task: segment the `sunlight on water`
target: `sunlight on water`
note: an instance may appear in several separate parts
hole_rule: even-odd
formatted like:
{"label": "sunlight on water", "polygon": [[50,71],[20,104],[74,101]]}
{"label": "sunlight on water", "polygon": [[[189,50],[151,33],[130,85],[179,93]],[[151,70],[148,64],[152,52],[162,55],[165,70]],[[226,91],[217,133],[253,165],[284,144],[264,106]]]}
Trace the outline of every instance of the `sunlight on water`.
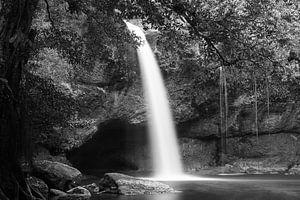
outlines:
{"label": "sunlight on water", "polygon": [[165,178],[171,181],[175,177],[185,176],[183,170],[177,142],[176,133],[167,97],[167,92],[164,86],[163,79],[158,64],[149,44],[148,43],[142,29],[128,22],[126,22],[128,29],[141,38],[143,42],[137,50],[141,73],[145,97],[148,108],[148,115],[149,131],[151,142],[154,170],[154,177],[161,178]]}

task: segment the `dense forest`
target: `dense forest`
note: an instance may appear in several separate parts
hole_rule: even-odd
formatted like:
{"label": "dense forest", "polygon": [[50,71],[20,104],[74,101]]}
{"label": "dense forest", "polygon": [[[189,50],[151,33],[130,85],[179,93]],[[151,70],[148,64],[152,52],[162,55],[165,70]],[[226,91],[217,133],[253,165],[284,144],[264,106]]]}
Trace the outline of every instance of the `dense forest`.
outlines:
{"label": "dense forest", "polygon": [[[88,173],[87,166],[107,169],[122,166],[126,169],[136,169],[145,168],[147,156],[138,155],[142,163],[136,166],[128,155],[122,154],[125,160],[111,161],[102,161],[116,158],[103,153],[91,158],[100,139],[99,130],[104,134],[103,147],[110,136],[121,146],[124,138],[118,134],[125,130],[134,133],[145,129],[145,109],[138,65],[135,49],[141,44],[140,38],[127,30],[124,20],[128,20],[144,28],[147,38],[157,58],[169,92],[169,99],[177,126],[181,147],[187,163],[186,169],[192,171],[231,164],[241,159],[251,158],[249,163],[264,163],[256,161],[268,154],[268,164],[281,167],[286,164],[285,172],[296,166],[300,166],[300,124],[299,120],[300,74],[300,4],[298,0],[112,0],[0,0],[0,7],[0,176],[0,199],[47,199],[45,195],[31,183],[29,177],[38,175],[35,163],[45,160],[73,165]],[[266,151],[266,145],[274,146],[276,141],[287,146]],[[88,160],[81,158],[89,151]],[[102,165],[93,164],[93,160],[98,160]],[[148,150],[136,147],[140,151],[145,152]],[[82,163],[88,164],[82,168]]]}

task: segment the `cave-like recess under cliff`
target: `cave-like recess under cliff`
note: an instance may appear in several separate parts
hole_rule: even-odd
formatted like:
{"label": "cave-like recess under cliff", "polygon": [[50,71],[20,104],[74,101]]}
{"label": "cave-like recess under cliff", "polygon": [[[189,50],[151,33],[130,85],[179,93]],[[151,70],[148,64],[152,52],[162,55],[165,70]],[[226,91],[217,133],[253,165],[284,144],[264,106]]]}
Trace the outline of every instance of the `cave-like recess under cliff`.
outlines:
{"label": "cave-like recess under cliff", "polygon": [[86,174],[97,175],[111,171],[148,171],[151,167],[151,155],[148,143],[147,127],[144,125],[138,125],[130,124],[122,120],[114,119],[99,125],[98,130],[89,141],[88,141],[80,147],[71,151],[67,155],[67,157],[72,164]]}

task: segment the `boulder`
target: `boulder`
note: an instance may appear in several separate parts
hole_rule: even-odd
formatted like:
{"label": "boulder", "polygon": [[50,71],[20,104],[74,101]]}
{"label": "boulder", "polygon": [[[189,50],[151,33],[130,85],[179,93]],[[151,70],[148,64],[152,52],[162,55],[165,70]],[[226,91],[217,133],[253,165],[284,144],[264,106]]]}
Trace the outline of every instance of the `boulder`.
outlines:
{"label": "boulder", "polygon": [[64,197],[60,199],[62,200],[87,200],[91,198],[91,194],[88,190],[83,187],[79,186],[76,187],[71,189],[67,191],[67,196],[64,196]]}
{"label": "boulder", "polygon": [[80,171],[68,165],[62,163],[45,160],[41,160],[43,161],[37,161],[35,162],[33,167],[34,171],[34,174],[42,179],[52,188],[58,189],[61,190],[66,190],[70,189],[70,185],[79,180],[82,175]]}
{"label": "boulder", "polygon": [[67,195],[68,194],[64,192],[56,189],[50,189],[50,200],[57,200],[62,197]]}
{"label": "boulder", "polygon": [[92,193],[98,193],[99,192],[99,188],[96,183],[90,183],[92,184],[81,186],[88,190]]}
{"label": "boulder", "polygon": [[30,187],[33,193],[37,196],[41,196],[46,199],[48,199],[49,193],[49,189],[46,183],[42,180],[38,178],[31,176],[30,176],[26,178],[26,180]]}
{"label": "boulder", "polygon": [[65,192],[59,190],[53,189],[50,190],[51,196],[50,200],[87,200],[91,198],[91,193],[86,189],[80,186],[73,188]]}
{"label": "boulder", "polygon": [[126,195],[130,195],[151,194],[155,194],[170,193],[175,192],[175,190],[169,186],[163,183],[137,178],[118,173],[106,173],[99,183],[100,189],[101,190],[108,193],[112,193]]}

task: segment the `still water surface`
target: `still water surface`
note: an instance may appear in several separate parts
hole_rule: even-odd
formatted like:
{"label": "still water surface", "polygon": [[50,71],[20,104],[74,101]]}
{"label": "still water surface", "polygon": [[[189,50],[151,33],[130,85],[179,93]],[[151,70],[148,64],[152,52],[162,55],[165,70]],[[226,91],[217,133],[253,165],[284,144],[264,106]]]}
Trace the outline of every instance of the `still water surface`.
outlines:
{"label": "still water surface", "polygon": [[157,195],[147,195],[127,196],[108,194],[102,194],[92,199],[97,200],[300,200],[300,176],[286,176],[268,175],[270,176],[262,175],[254,175],[248,176],[245,175],[241,176],[220,176],[208,177],[212,180],[186,181],[181,181],[163,182],[170,185],[175,189],[181,191],[177,193]]}

